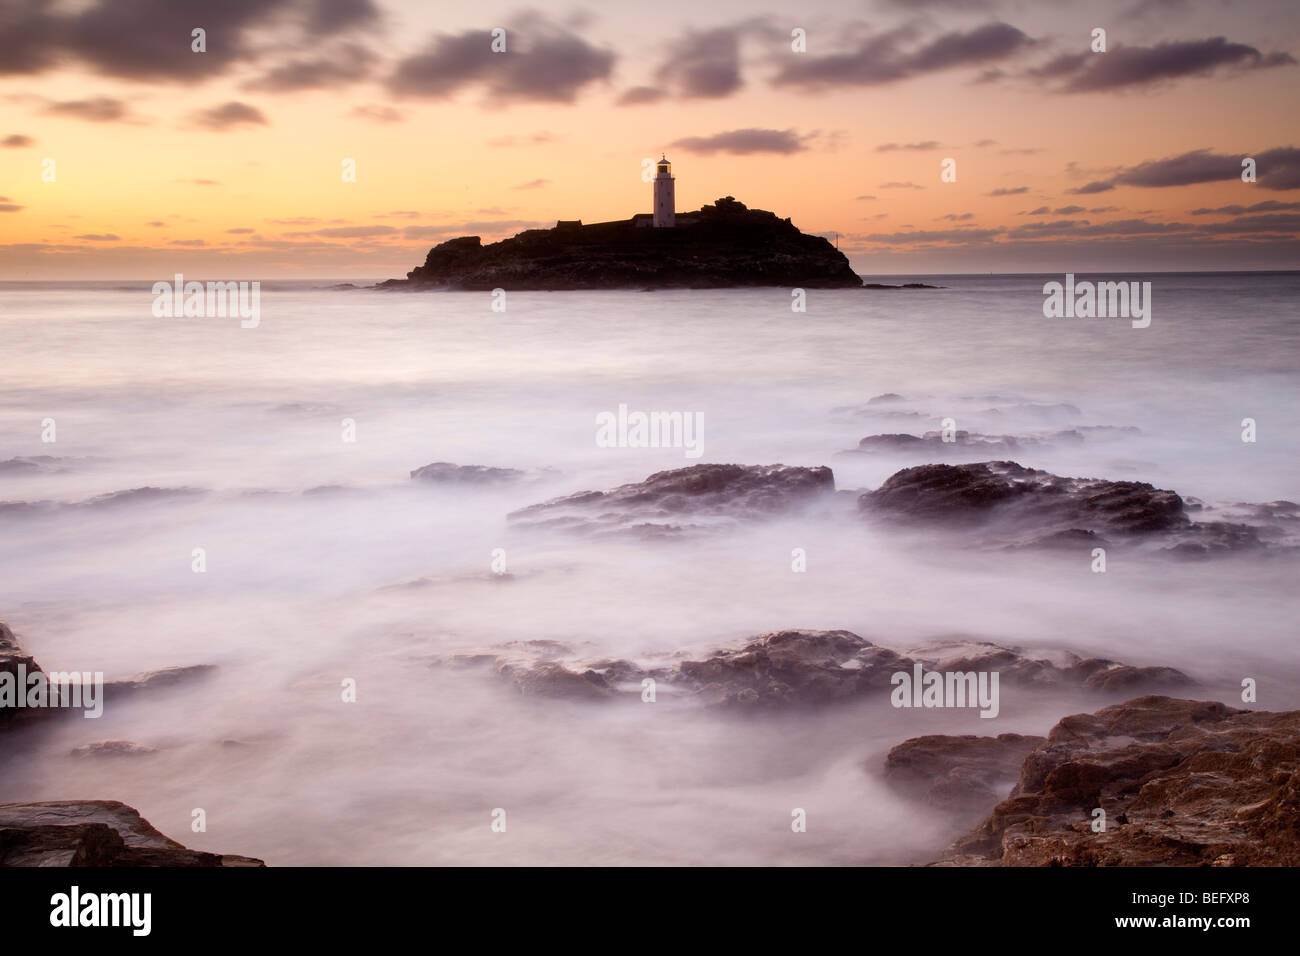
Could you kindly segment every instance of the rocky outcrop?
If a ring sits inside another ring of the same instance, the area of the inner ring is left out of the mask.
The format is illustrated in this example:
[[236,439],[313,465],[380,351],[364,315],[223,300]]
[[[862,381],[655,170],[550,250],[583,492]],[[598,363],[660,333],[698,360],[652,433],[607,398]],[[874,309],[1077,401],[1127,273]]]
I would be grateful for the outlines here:
[[451,239],[431,249],[422,265],[408,273],[406,280],[388,280],[380,288],[487,290],[539,290],[645,288],[715,288],[747,286],[862,288],[862,282],[845,256],[824,238],[803,234],[797,227],[767,211],[749,209],[729,196],[694,213],[680,213],[673,228],[644,228],[634,219],[550,229],[533,229],[485,246],[477,235]]
[[[953,845],[949,864],[1022,866],[1105,865],[1250,865],[1295,866],[1300,864],[1300,711],[1277,713],[1244,711],[1217,703],[1147,695],[1088,714],[1064,717],[1025,759],[1014,789],[979,826]],[[1105,811],[1105,831],[1093,832],[1096,808]]]
[[583,657],[574,648],[552,641],[516,643],[494,653],[458,656],[449,661],[456,665],[489,665],[523,695],[586,700],[633,698],[642,692],[642,681],[649,677],[669,695],[691,698],[708,705],[771,708],[825,705],[876,693],[884,702],[892,689],[891,675],[920,665],[926,670],[952,672],[999,672],[1001,682],[1028,688],[1070,687],[1107,693],[1136,686],[1167,689],[1196,686],[1191,678],[1175,669],[1138,667],[1100,659],[1082,659],[1066,652],[1052,652],[1055,660],[1018,649],[980,641],[936,641],[902,652],[875,644],[849,631],[785,630],[757,636],[736,648],[727,648],[691,660],[687,655],[639,661]]
[[907,433],[876,434],[864,437],[850,453],[909,455],[922,455],[928,460],[967,459],[1079,445],[1097,436],[1112,437],[1139,433],[1136,428],[1116,426],[1081,426],[1043,434],[1023,435],[991,435],[961,430],[955,431],[947,441],[942,431],[932,430],[919,436]]
[[435,462],[410,471],[410,478],[418,481],[441,484],[483,486],[515,482],[525,477],[525,472],[511,468],[476,465],[459,465],[447,462]]
[[[19,645],[11,629],[0,621],[0,673],[12,675],[10,679],[16,683],[22,675],[32,673],[41,670],[33,657],[25,653]],[[0,702],[0,728],[4,728],[16,718],[30,714],[30,710],[7,706],[4,702]]]
[[516,527],[546,527],[584,533],[635,532],[639,534],[665,535],[787,515],[822,499],[834,491],[834,479],[830,468],[772,465],[703,464],[651,474],[645,481],[623,485],[610,490],[580,492],[518,510],[507,516]]
[[116,801],[54,801],[33,803],[0,803],[0,866],[115,867],[155,866],[178,867],[211,867],[264,866],[263,861],[248,857],[192,850],[165,836],[146,821],[135,809]]
[[1005,733],[995,737],[930,735],[910,739],[890,750],[885,761],[885,780],[898,790],[929,805],[974,821],[1007,793],[1015,782],[1025,757],[1046,740],[1040,736]]
[[874,518],[922,526],[942,526],[950,530],[978,530],[985,541],[1005,544],[1060,543],[1070,538],[1153,539],[1165,550],[1191,555],[1260,549],[1265,546],[1254,526],[1224,522],[1193,522],[1180,495],[1143,482],[1062,477],[1007,461],[988,461],[961,465],[927,464],[898,471],[877,489],[859,497],[859,511]]

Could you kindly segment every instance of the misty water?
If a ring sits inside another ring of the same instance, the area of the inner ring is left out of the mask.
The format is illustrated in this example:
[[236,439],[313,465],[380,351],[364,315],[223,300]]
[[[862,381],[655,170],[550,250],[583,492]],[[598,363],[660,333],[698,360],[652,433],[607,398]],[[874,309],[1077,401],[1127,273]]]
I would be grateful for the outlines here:
[[[194,489],[194,494],[30,511],[0,508],[0,616],[46,670],[102,671],[110,681],[174,665],[217,664],[211,676],[111,703],[101,719],[66,718],[0,737],[0,801],[116,799],[135,807],[161,831],[191,846],[288,864],[907,863],[935,859],[954,834],[950,820],[891,791],[882,778],[883,754],[902,740],[926,733],[1045,733],[1060,717],[1124,699],[1093,692],[1028,693],[1004,684],[996,720],[969,710],[893,710],[887,696],[809,711],[746,715],[672,698],[582,702],[521,696],[489,669],[446,666],[446,658],[530,640],[558,640],[591,656],[635,657],[725,647],[780,628],[843,628],[896,649],[948,635],[1182,669],[1206,684],[1203,695],[1238,704],[1242,677],[1257,678],[1262,709],[1300,708],[1295,560],[1246,554],[1193,562],[1127,553],[1093,574],[1088,553],[977,552],[937,534],[911,535],[844,516],[767,521],[696,539],[651,541],[519,531],[505,520],[511,510],[569,492],[606,488],[698,462],[831,466],[838,489],[868,489],[925,458],[841,453],[870,433],[933,431],[946,416],[973,433],[1032,435],[1084,425],[1135,426],[1080,443],[1029,449],[1015,460],[1059,474],[1148,481],[1215,506],[1300,498],[1296,308],[1300,275],[1154,275],[1151,327],[1134,330],[1126,319],[1044,319],[1042,277],[909,277],[944,289],[809,292],[806,313],[792,313],[790,290],[509,293],[505,313],[492,312],[489,294],[328,291],[325,283],[264,283],[258,329],[224,318],[154,318],[149,283],[0,283],[0,458],[55,456],[44,468],[0,471],[0,502],[78,502],[134,488]],[[703,413],[703,451],[597,447],[595,416],[618,408]],[[526,469],[528,481],[496,488],[446,487],[411,481],[409,471],[435,461]],[[132,756],[73,756],[73,748],[112,738],[155,749]],[[897,419],[852,412],[874,396],[893,392],[904,398]],[[808,832],[791,833],[791,809],[807,810]],[[509,575],[491,572],[492,550],[504,548]],[[492,809],[507,810],[508,832],[492,833]],[[207,832],[190,831],[192,809],[206,810]],[[807,572],[791,571],[792,548],[806,550]],[[341,680],[356,680],[357,702],[341,701]],[[1257,421],[1258,441],[1240,440],[1246,417]],[[58,441],[42,442],[43,420],[54,419]],[[206,572],[192,571],[193,549],[205,550]]]

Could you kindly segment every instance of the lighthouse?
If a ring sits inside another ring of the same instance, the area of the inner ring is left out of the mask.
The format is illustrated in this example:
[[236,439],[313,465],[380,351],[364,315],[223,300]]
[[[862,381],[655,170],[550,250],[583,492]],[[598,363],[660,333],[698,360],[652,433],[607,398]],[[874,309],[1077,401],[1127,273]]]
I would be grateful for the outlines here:
[[675,210],[674,179],[671,174],[671,163],[661,153],[661,159],[657,165],[657,174],[653,181],[653,226],[657,228],[664,227],[671,227],[675,225]]

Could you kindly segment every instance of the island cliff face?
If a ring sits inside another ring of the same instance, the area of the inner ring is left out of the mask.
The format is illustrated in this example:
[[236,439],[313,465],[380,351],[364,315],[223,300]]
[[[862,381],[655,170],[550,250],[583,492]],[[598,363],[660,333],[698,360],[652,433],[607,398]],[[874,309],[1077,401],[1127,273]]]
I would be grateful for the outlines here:
[[424,264],[409,272],[406,280],[389,280],[380,287],[474,290],[543,290],[645,288],[720,288],[746,286],[777,286],[823,288],[861,288],[862,282],[843,254],[824,238],[804,234],[788,220],[767,211],[751,210],[730,196],[692,213],[681,214],[672,228],[654,228],[644,224],[649,217],[585,225],[570,222],[551,229],[530,230],[485,246],[477,236],[458,237],[431,248]]

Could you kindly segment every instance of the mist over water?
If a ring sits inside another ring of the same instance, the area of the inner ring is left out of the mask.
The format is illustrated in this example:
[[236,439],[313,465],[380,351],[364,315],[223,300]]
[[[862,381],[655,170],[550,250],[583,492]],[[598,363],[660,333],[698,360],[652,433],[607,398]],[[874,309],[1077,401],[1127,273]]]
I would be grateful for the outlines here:
[[[1147,481],[1216,506],[1300,498],[1296,311],[1300,274],[1154,275],[1152,326],[1134,330],[1125,319],[1044,319],[1041,277],[907,277],[942,290],[809,291],[807,313],[791,313],[789,290],[509,293],[506,313],[492,313],[488,294],[335,292],[314,284],[263,284],[260,327],[242,330],[237,318],[154,319],[149,284],[0,284],[0,458],[58,456],[47,468],[0,471],[0,502],[59,502],[43,510],[0,509],[0,614],[45,669],[103,671],[109,680],[175,665],[218,664],[213,676],[111,703],[99,721],[70,717],[8,735],[0,769],[0,800],[119,799],[184,844],[287,864],[910,863],[938,857],[952,824],[886,788],[880,766],[889,747],[922,733],[1044,733],[1062,716],[1125,699],[1096,693],[1032,693],[1005,685],[996,721],[969,710],[893,710],[886,696],[808,712],[747,715],[703,709],[688,700],[577,702],[522,697],[488,670],[445,663],[514,641],[557,640],[587,656],[641,657],[710,650],[783,628],[843,628],[895,649],[952,635],[1181,669],[1206,684],[1203,695],[1238,704],[1241,678],[1257,678],[1261,709],[1300,708],[1295,559],[1239,555],[1193,563],[1115,552],[1104,575],[1091,573],[1088,554],[972,552],[940,532],[908,532],[871,525],[846,510],[758,523],[695,539],[657,542],[512,529],[507,513],[558,495],[613,486],[700,462],[831,466],[838,490],[868,490],[926,455],[843,454],[867,434],[935,431],[945,416],[972,432],[1026,436],[1097,424],[1138,429],[1028,448],[1014,460],[1058,474]],[[702,412],[704,451],[596,447],[595,417],[624,403],[632,410]],[[527,480],[494,488],[439,486],[410,480],[409,471],[435,461],[524,469]],[[157,749],[130,757],[72,757],[72,748],[112,738]],[[139,487],[194,490],[185,495],[72,504]],[[490,573],[494,548],[506,549],[509,576]],[[789,832],[794,807],[808,811],[808,833]],[[791,573],[791,549],[807,550],[808,572]],[[192,808],[207,811],[207,833],[189,831]],[[357,703],[339,701],[343,678],[357,680]],[[508,811],[506,834],[488,829],[495,807]],[[1258,442],[1240,441],[1245,417],[1258,422]],[[207,572],[191,572],[192,549],[205,548]],[[57,422],[57,443],[40,442],[45,418]],[[355,420],[356,442],[342,442],[342,419]],[[890,391],[905,401],[860,408]]]

